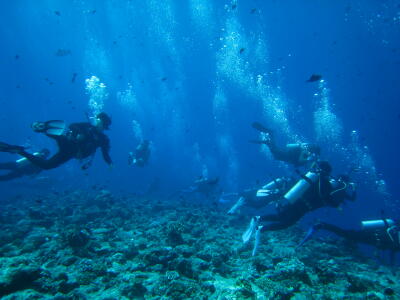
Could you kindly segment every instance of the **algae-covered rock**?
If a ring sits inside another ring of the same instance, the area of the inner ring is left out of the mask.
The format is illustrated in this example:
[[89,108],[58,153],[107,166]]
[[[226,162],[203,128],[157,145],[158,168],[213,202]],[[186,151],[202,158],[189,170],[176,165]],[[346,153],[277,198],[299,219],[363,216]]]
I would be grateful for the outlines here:
[[22,268],[11,269],[5,277],[0,279],[0,295],[1,297],[11,293],[31,288],[34,286],[34,282],[39,279],[42,275],[42,269],[38,267],[20,267]]
[[74,290],[75,289],[79,287],[79,283],[74,281],[63,281],[59,284],[59,288],[58,291],[63,294],[67,294]]
[[197,277],[197,275],[195,271],[193,269],[192,263],[190,260],[186,259],[180,259],[176,261],[176,269],[179,273],[181,275],[189,278],[193,278]]
[[146,294],[147,290],[147,289],[143,284],[143,280],[139,279],[134,279],[133,281],[126,284],[125,285],[122,289],[121,294],[129,298],[130,299],[144,299],[144,295]]
[[170,223],[167,228],[167,244],[174,247],[175,246],[180,245],[185,243],[182,235],[184,228],[183,224],[178,222],[173,222],[175,223]]
[[138,255],[139,255],[139,250],[135,243],[131,242],[130,243],[129,242],[123,250],[122,248],[122,252],[127,260],[131,260],[132,259]]
[[300,281],[311,286],[312,282],[307,270],[306,266],[300,261],[295,257],[287,261],[283,261],[277,264],[273,273],[270,278],[275,281],[288,280],[296,282]]
[[370,291],[375,289],[377,284],[373,281],[367,278],[363,278],[352,274],[348,274],[347,276],[347,280],[349,284],[348,289],[349,293],[362,293]]
[[70,247],[75,248],[83,247],[89,242],[90,238],[90,236],[88,232],[84,230],[77,230],[75,231],[69,232],[69,234],[67,236],[67,242]]
[[188,299],[198,299],[200,292],[198,286],[194,281],[184,280],[185,279],[181,279],[179,280],[175,280],[171,282],[168,286],[166,291],[165,296],[169,297],[169,299],[179,300]]

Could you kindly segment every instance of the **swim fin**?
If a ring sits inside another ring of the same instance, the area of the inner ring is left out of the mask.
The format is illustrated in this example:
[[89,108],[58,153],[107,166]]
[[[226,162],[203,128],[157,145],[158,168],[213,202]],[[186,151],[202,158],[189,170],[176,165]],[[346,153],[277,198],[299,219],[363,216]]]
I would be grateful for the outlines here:
[[306,235],[302,241],[301,241],[297,247],[297,248],[302,246],[303,245],[310,239],[311,239],[312,236],[315,232],[317,228],[318,230],[318,226],[313,225],[315,226],[310,227]]
[[256,254],[258,250],[260,243],[261,231],[263,227],[264,226],[258,226],[256,230],[255,236],[254,247],[253,245],[252,256],[254,257]]
[[266,134],[271,134],[271,130],[268,129],[261,124],[262,123],[257,122],[253,122],[252,125],[253,128],[261,132],[268,133]]
[[51,135],[59,136],[63,134],[65,130],[66,126],[65,122],[61,120],[49,120],[51,121],[41,122],[33,122],[31,126],[34,131],[37,132],[45,133]]
[[0,142],[0,152],[14,153],[16,154],[20,153],[20,152],[25,150],[25,147],[15,145],[11,145],[6,143]]

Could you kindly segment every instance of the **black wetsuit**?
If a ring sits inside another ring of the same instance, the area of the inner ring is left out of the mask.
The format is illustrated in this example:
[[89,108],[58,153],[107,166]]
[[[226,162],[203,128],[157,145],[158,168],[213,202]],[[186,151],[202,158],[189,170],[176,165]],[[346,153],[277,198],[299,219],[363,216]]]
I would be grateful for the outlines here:
[[274,159],[286,162],[295,166],[299,166],[303,165],[307,162],[306,160],[302,160],[300,159],[303,152],[300,147],[298,147],[291,149],[284,148],[280,148],[274,143],[269,143],[267,144],[274,158]]
[[136,165],[141,167],[145,166],[148,162],[150,156],[150,152],[149,143],[141,143],[135,150],[135,157],[134,155],[135,163]]
[[97,149],[100,148],[104,159],[107,164],[113,164],[110,155],[109,156],[110,145],[108,137],[102,132],[101,132],[94,126],[89,123],[74,123],[69,126],[69,131],[64,135],[58,136],[47,134],[47,136],[55,140],[57,143],[59,149],[57,153],[47,160],[33,155],[25,151],[17,153],[25,157],[35,165],[43,169],[52,169],[57,167],[71,159],[84,159],[94,155]]
[[287,228],[293,225],[303,217],[307,213],[322,207],[337,207],[347,199],[354,200],[356,196],[354,191],[350,195],[345,188],[346,187],[345,183],[339,183],[335,181],[336,188],[334,187],[329,176],[320,175],[316,182],[312,183],[311,185],[299,199],[293,203],[290,203],[278,206],[276,214],[270,214],[261,216],[260,221],[267,224],[262,229],[262,231],[271,230],[279,230]]
[[0,175],[0,181],[6,181],[22,177],[24,176],[35,175],[41,172],[43,170],[37,166],[36,166],[31,163],[25,164],[27,165],[22,166],[17,162],[7,162],[5,163],[0,163],[0,170],[9,170],[9,172],[3,175]]
[[274,158],[276,160],[282,161],[291,164],[295,166],[300,166],[305,165],[308,161],[303,148],[299,145],[298,147],[287,147],[281,148],[277,146],[274,136],[272,132],[269,132],[269,139],[266,143]]
[[398,234],[388,235],[387,228],[383,228],[375,230],[349,230],[343,229],[334,225],[326,223],[320,223],[314,227],[317,229],[321,229],[329,231],[350,241],[357,243],[362,243],[370,245],[382,250],[400,251],[400,243]]

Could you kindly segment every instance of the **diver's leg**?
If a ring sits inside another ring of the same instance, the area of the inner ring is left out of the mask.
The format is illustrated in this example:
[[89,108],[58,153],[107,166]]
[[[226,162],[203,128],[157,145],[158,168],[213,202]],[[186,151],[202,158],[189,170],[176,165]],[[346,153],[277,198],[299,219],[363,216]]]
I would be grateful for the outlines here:
[[278,222],[280,218],[280,215],[277,213],[273,214],[269,214],[261,216],[260,217],[260,221],[263,222]]
[[0,177],[0,181],[8,181],[13,179],[18,178],[23,176],[24,175],[19,172],[18,172],[13,171],[8,173],[4,175],[1,175]]
[[355,230],[351,230],[343,229],[337,226],[327,223],[322,223],[317,225],[318,229],[321,229],[329,231],[337,235],[350,240],[357,241],[360,237],[362,235],[361,231]]
[[231,209],[228,212],[228,214],[234,214],[238,208],[239,208],[245,204],[245,198],[242,196],[241,196]]
[[47,160],[29,153],[25,151],[18,153],[28,159],[30,162],[39,167],[46,170],[55,168],[66,162],[70,159],[73,157],[67,153],[63,152],[59,152],[54,155],[54,156]]
[[17,169],[17,165],[16,162],[8,162],[4,163],[0,163],[0,169],[3,170],[13,170]]

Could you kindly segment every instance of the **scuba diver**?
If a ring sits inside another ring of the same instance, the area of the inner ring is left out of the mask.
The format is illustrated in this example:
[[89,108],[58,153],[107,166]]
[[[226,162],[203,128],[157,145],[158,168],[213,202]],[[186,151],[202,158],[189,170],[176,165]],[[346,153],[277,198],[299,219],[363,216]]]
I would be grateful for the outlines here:
[[264,140],[251,140],[250,142],[258,144],[263,144],[267,145],[273,156],[277,160],[283,161],[292,164],[296,167],[305,165],[310,162],[313,162],[317,160],[320,154],[320,147],[315,144],[305,143],[287,144],[285,148],[279,148],[276,144],[273,132],[270,129],[266,128],[261,124],[255,121],[252,125],[253,128],[264,134]]
[[[228,212],[228,214],[235,214],[238,209],[242,207],[246,207],[258,209],[265,207],[272,202],[279,200],[293,183],[294,183],[292,178],[280,177],[273,180],[265,185],[260,189],[255,188],[251,189],[247,189],[240,193],[231,194],[227,194],[227,196],[234,196],[239,197],[236,203],[232,206]],[[222,199],[226,196],[222,195]]]
[[219,183],[219,178],[217,177],[212,179],[208,179],[207,177],[200,176],[189,189],[191,192],[195,192],[206,196],[207,197],[211,196],[216,193]]
[[313,234],[318,230],[324,230],[329,231],[352,242],[366,244],[373,246],[381,250],[390,250],[392,263],[394,263],[395,252],[400,251],[400,231],[399,222],[388,218],[384,218],[376,220],[361,221],[362,226],[362,230],[347,230],[334,225],[322,222],[316,224],[310,228],[306,236],[298,246],[301,246],[310,239]]
[[[355,187],[347,175],[341,175],[336,179],[330,176],[332,168],[329,163],[325,161],[321,161],[301,178],[277,203],[275,213],[252,218],[250,225],[242,237],[244,243],[248,242],[255,231],[255,244],[253,250],[254,257],[258,247],[261,232],[285,229],[293,225],[307,213],[323,207],[339,207],[346,199],[354,201],[356,197]],[[262,221],[264,225],[257,225]]]
[[[0,170],[8,170],[9,172],[0,176],[0,181],[6,181],[26,176],[32,175],[36,175],[42,171],[41,167],[36,166],[30,162],[29,162],[27,158],[22,158],[15,161],[10,162],[0,163]],[[51,151],[45,148],[40,151],[34,153],[33,155],[44,159],[48,157]]]
[[148,164],[148,161],[150,157],[150,143],[148,140],[144,140],[135,148],[135,153],[131,152],[129,153],[128,160],[128,164],[130,165],[132,164],[141,167],[143,167]]
[[176,192],[170,195],[169,198],[171,198],[177,195],[181,197],[188,194],[194,194],[195,196],[199,196],[209,198],[213,198],[218,194],[221,192],[219,188],[219,178],[217,177],[210,179],[202,175],[196,180],[195,180],[193,184],[187,188]]
[[103,158],[108,165],[112,166],[112,161],[109,154],[110,146],[109,139],[102,131],[108,130],[111,123],[111,119],[106,113],[102,112],[97,115],[95,121],[95,126],[87,122],[73,123],[67,128],[64,121],[55,120],[44,122],[34,122],[31,127],[35,132],[44,133],[49,137],[55,140],[59,148],[57,153],[47,160],[42,157],[26,152],[24,147],[0,143],[0,152],[6,152],[18,154],[24,157],[36,166],[42,169],[53,169],[74,158],[81,160],[88,158],[90,160],[83,164],[81,168],[86,169],[90,166],[97,148],[101,148]]

